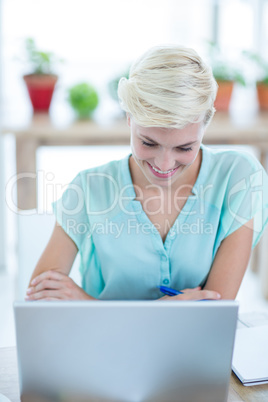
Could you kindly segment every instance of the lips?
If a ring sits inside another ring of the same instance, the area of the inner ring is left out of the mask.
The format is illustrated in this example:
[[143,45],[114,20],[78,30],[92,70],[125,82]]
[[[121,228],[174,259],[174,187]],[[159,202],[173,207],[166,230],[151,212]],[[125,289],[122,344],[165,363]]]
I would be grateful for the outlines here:
[[154,167],[148,162],[147,163],[151,171],[156,177],[163,178],[168,178],[170,177],[178,170],[179,166],[173,169],[171,169],[167,171],[162,171]]

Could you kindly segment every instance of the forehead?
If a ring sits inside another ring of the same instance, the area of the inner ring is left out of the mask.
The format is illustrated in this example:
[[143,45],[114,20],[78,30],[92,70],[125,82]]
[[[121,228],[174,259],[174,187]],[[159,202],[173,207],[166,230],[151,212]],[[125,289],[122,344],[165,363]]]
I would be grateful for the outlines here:
[[142,137],[146,137],[158,143],[164,144],[166,143],[170,144],[173,143],[177,146],[181,144],[197,141],[202,138],[203,130],[203,126],[202,121],[198,123],[191,123],[183,128],[181,129],[175,128],[153,127],[145,127],[137,125],[136,124],[137,134]]

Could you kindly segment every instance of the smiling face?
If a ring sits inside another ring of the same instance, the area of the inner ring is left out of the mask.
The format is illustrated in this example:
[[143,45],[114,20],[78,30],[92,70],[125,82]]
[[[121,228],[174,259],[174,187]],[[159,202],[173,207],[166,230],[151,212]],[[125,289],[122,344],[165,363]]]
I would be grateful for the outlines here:
[[128,124],[131,129],[131,143],[132,155],[134,159],[145,179],[144,183],[157,185],[162,187],[166,187],[174,184],[194,163],[198,154],[204,131],[203,123],[193,123],[188,125],[182,129],[155,127],[145,127],[137,125],[132,118],[128,115]]

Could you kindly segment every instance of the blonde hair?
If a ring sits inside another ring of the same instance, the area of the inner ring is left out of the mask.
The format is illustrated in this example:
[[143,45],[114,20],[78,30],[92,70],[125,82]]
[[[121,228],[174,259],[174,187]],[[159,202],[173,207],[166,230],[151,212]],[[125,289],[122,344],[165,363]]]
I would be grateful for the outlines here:
[[118,96],[122,109],[133,117],[137,124],[147,127],[166,127],[183,128],[188,124],[202,121],[206,127],[211,120],[215,112],[214,106],[213,106],[217,91],[217,84],[213,76],[211,68],[205,64],[199,55],[192,49],[175,45],[167,45],[154,47],[150,49],[131,65],[129,79],[124,77],[120,79],[118,87]]

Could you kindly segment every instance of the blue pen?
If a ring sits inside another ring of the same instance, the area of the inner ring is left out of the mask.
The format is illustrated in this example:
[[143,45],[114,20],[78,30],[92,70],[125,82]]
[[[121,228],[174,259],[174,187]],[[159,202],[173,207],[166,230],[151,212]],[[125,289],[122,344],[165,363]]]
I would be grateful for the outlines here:
[[[169,296],[173,296],[181,294],[184,294],[184,292],[173,289],[169,287],[163,286],[158,286],[159,290],[163,293]],[[201,300],[197,300],[200,301],[209,301],[209,299],[199,299]]]
[[163,293],[170,296],[174,296],[176,295],[183,294],[183,292],[173,289],[169,287],[163,286],[158,286],[159,290]]

